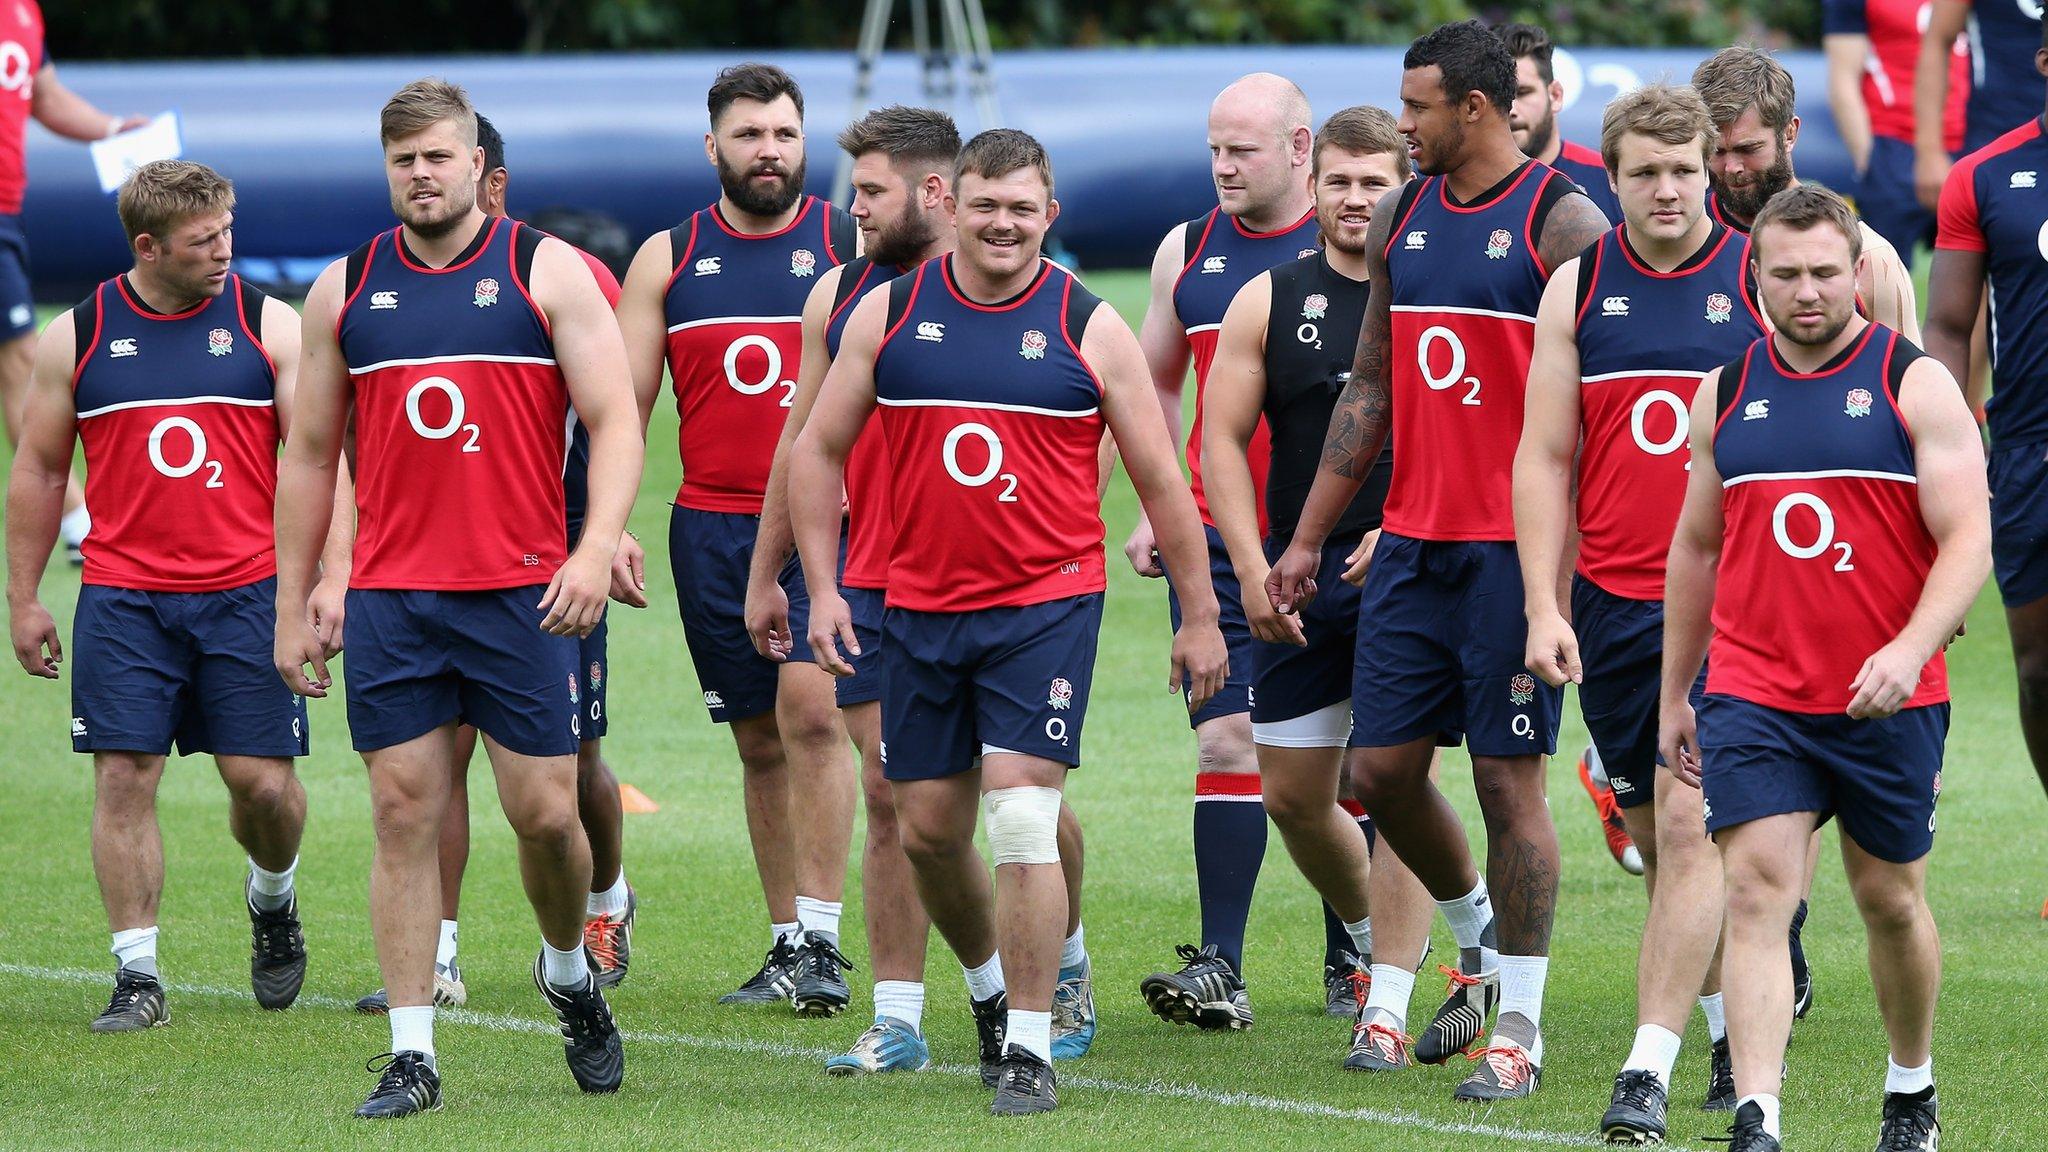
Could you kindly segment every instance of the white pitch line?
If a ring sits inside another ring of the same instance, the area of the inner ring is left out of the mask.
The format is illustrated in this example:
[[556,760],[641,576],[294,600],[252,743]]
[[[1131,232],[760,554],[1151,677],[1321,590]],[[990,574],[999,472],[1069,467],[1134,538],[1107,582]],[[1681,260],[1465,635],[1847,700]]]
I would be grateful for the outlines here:
[[[1164,1080],[1128,1081],[1061,1073],[1061,1084],[1107,1092],[1192,1101],[1220,1107],[1376,1124],[1443,1135],[1474,1136],[1549,1147],[1606,1147],[1603,1141],[1589,1134],[1563,1133],[1474,1122],[1444,1121],[1413,1113],[1331,1105],[1319,1102],[1220,1089]],[[818,1061],[840,1053],[836,1050],[771,1041],[695,1036],[672,1032],[623,1030],[621,1036],[631,1042]],[[442,1008],[436,1012],[437,1021],[495,1031],[557,1036],[560,1031],[555,1023],[497,1013]],[[106,984],[106,972],[0,962],[0,975],[71,984]],[[165,989],[175,993],[248,1001],[254,998],[247,990],[169,981]],[[354,1012],[354,1001],[310,992],[299,997],[296,1004]],[[979,1076],[975,1065],[934,1065],[933,1072],[956,1076]],[[1664,1145],[1673,1152],[1687,1152],[1682,1146]]]

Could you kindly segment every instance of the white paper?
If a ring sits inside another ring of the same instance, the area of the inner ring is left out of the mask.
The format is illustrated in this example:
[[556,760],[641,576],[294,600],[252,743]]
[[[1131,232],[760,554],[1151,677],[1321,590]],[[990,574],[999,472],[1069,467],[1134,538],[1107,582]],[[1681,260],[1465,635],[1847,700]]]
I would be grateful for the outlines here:
[[180,122],[176,111],[168,111],[158,115],[140,127],[90,144],[89,149],[103,192],[114,193],[134,170],[151,161],[180,158],[183,150]]

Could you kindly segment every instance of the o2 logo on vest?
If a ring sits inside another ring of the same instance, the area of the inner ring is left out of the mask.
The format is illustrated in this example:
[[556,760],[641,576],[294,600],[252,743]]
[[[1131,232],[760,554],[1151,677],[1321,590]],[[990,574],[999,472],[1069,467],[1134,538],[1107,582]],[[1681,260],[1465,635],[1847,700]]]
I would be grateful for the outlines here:
[[[407,420],[415,432],[424,439],[432,441],[445,440],[465,432],[468,437],[460,449],[464,453],[480,453],[480,426],[474,422],[465,422],[466,403],[462,388],[444,376],[429,376],[415,383],[407,393],[405,403]],[[435,395],[445,398],[447,413],[445,418],[431,422],[425,410],[428,397]]]
[[[792,407],[796,384],[794,379],[783,379],[783,356],[780,347],[769,337],[756,333],[749,333],[738,338],[729,345],[721,361],[726,381],[733,390],[747,396],[760,395],[779,385],[784,392],[778,401],[780,408]],[[747,353],[758,350],[763,360],[756,361]],[[743,358],[754,363],[742,364]]]
[[[1017,503],[1018,480],[1015,474],[1002,471],[1004,452],[1003,445],[997,433],[987,425],[971,421],[957,425],[946,435],[941,452],[942,462],[949,476],[964,487],[980,488],[1000,479],[1005,486],[996,498],[999,503]],[[962,465],[960,447],[962,440],[978,439],[986,450],[986,461],[980,469],[969,473]]]
[[0,90],[16,93],[20,99],[27,101],[32,98],[34,77],[29,51],[21,44],[12,40],[0,42]]

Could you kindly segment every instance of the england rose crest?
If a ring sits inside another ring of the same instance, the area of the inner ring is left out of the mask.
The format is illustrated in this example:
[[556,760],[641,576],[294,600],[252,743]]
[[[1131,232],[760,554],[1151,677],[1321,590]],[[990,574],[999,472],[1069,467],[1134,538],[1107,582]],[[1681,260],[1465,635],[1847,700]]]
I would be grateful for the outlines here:
[[1719,324],[1731,322],[1732,314],[1732,299],[1725,293],[1713,293],[1708,296],[1706,302],[1705,318],[1711,323]]
[[792,253],[790,270],[792,275],[803,278],[811,277],[815,273],[817,261],[815,255],[808,249],[799,248]]
[[1043,360],[1048,343],[1047,338],[1042,331],[1034,329],[1025,332],[1022,337],[1019,355],[1028,360]]
[[208,351],[210,355],[217,357],[228,355],[233,352],[233,334],[225,328],[215,328],[208,333]]
[[498,282],[492,278],[482,278],[475,284],[474,307],[483,308],[493,306],[498,300],[500,288]]
[[589,668],[589,682],[593,690],[601,688],[604,680],[604,668],[602,663],[593,660]]
[[1871,413],[1873,402],[1872,392],[1862,388],[1856,388],[1847,391],[1845,410],[1846,415],[1853,417],[1865,417]]
[[1073,697],[1073,687],[1066,678],[1056,678],[1051,681],[1048,702],[1050,707],[1057,711],[1067,710],[1071,705]]
[[1511,681],[1509,687],[1509,698],[1513,705],[1528,705],[1532,700],[1536,687],[1535,680],[1529,674],[1517,674]]
[[580,703],[580,691],[578,678],[572,670],[568,677],[569,698],[572,705]]
[[1328,306],[1328,300],[1322,293],[1308,295],[1304,299],[1302,309],[1302,316],[1307,319],[1315,320],[1325,318]]
[[1513,236],[1507,229],[1496,229],[1491,232],[1486,245],[1485,254],[1489,259],[1505,259],[1513,243]]

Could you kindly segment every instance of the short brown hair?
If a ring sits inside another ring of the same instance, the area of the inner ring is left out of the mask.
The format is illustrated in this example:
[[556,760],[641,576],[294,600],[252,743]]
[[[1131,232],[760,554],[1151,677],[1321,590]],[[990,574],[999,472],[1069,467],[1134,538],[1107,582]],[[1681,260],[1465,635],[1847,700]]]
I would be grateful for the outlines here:
[[1397,172],[1404,181],[1410,174],[1410,161],[1395,120],[1391,114],[1378,107],[1362,105],[1345,108],[1332,115],[1316,133],[1312,147],[1312,173],[1320,175],[1322,150],[1327,147],[1334,147],[1346,152],[1359,155],[1392,154],[1395,158]]
[[465,92],[460,86],[432,77],[415,81],[402,88],[387,101],[380,115],[380,141],[385,144],[415,135],[443,120],[454,120],[468,147],[475,147],[477,139],[476,113]]
[[1493,27],[1492,31],[1518,63],[1523,58],[1533,59],[1540,79],[1546,86],[1554,81],[1554,59],[1555,46],[1548,32],[1542,27],[1527,23],[1507,23]]
[[760,62],[745,62],[730,66],[720,71],[708,91],[707,104],[710,122],[714,129],[727,109],[739,99],[749,99],[765,105],[781,97],[788,96],[792,101],[801,122],[804,114],[804,98],[794,77],[780,67]]
[[900,168],[923,166],[931,170],[945,170],[956,160],[961,148],[959,132],[952,118],[944,112],[926,108],[893,105],[871,111],[842,130],[837,139],[838,145],[847,155],[856,158],[871,152],[883,152]]
[[957,157],[954,170],[953,187],[957,190],[961,177],[970,174],[994,180],[1026,167],[1036,168],[1050,196],[1053,188],[1053,171],[1049,156],[1041,143],[1029,134],[1017,129],[999,128],[984,131],[969,140]]
[[1782,134],[1795,115],[1795,85],[1791,74],[1768,53],[1754,46],[1732,46],[1715,53],[1697,67],[1691,80],[1717,126],[1732,123],[1753,105],[1765,127]]
[[1822,185],[1802,182],[1775,194],[1759,212],[1752,223],[1753,252],[1756,238],[1761,236],[1767,225],[1779,225],[1797,231],[1805,231],[1824,224],[1833,226],[1848,239],[1852,262],[1860,258],[1862,251],[1861,227],[1855,214],[1840,195]]
[[184,221],[200,215],[232,211],[236,203],[232,182],[205,165],[185,160],[157,160],[138,167],[121,186],[117,199],[117,210],[131,246],[139,235],[148,234],[161,238]]
[[1708,107],[1694,88],[1658,82],[1637,88],[1610,101],[1604,111],[1600,152],[1610,177],[1618,171],[1620,141],[1630,133],[1647,136],[1666,145],[1680,145],[1700,140],[1703,161],[1710,160],[1718,133]]

